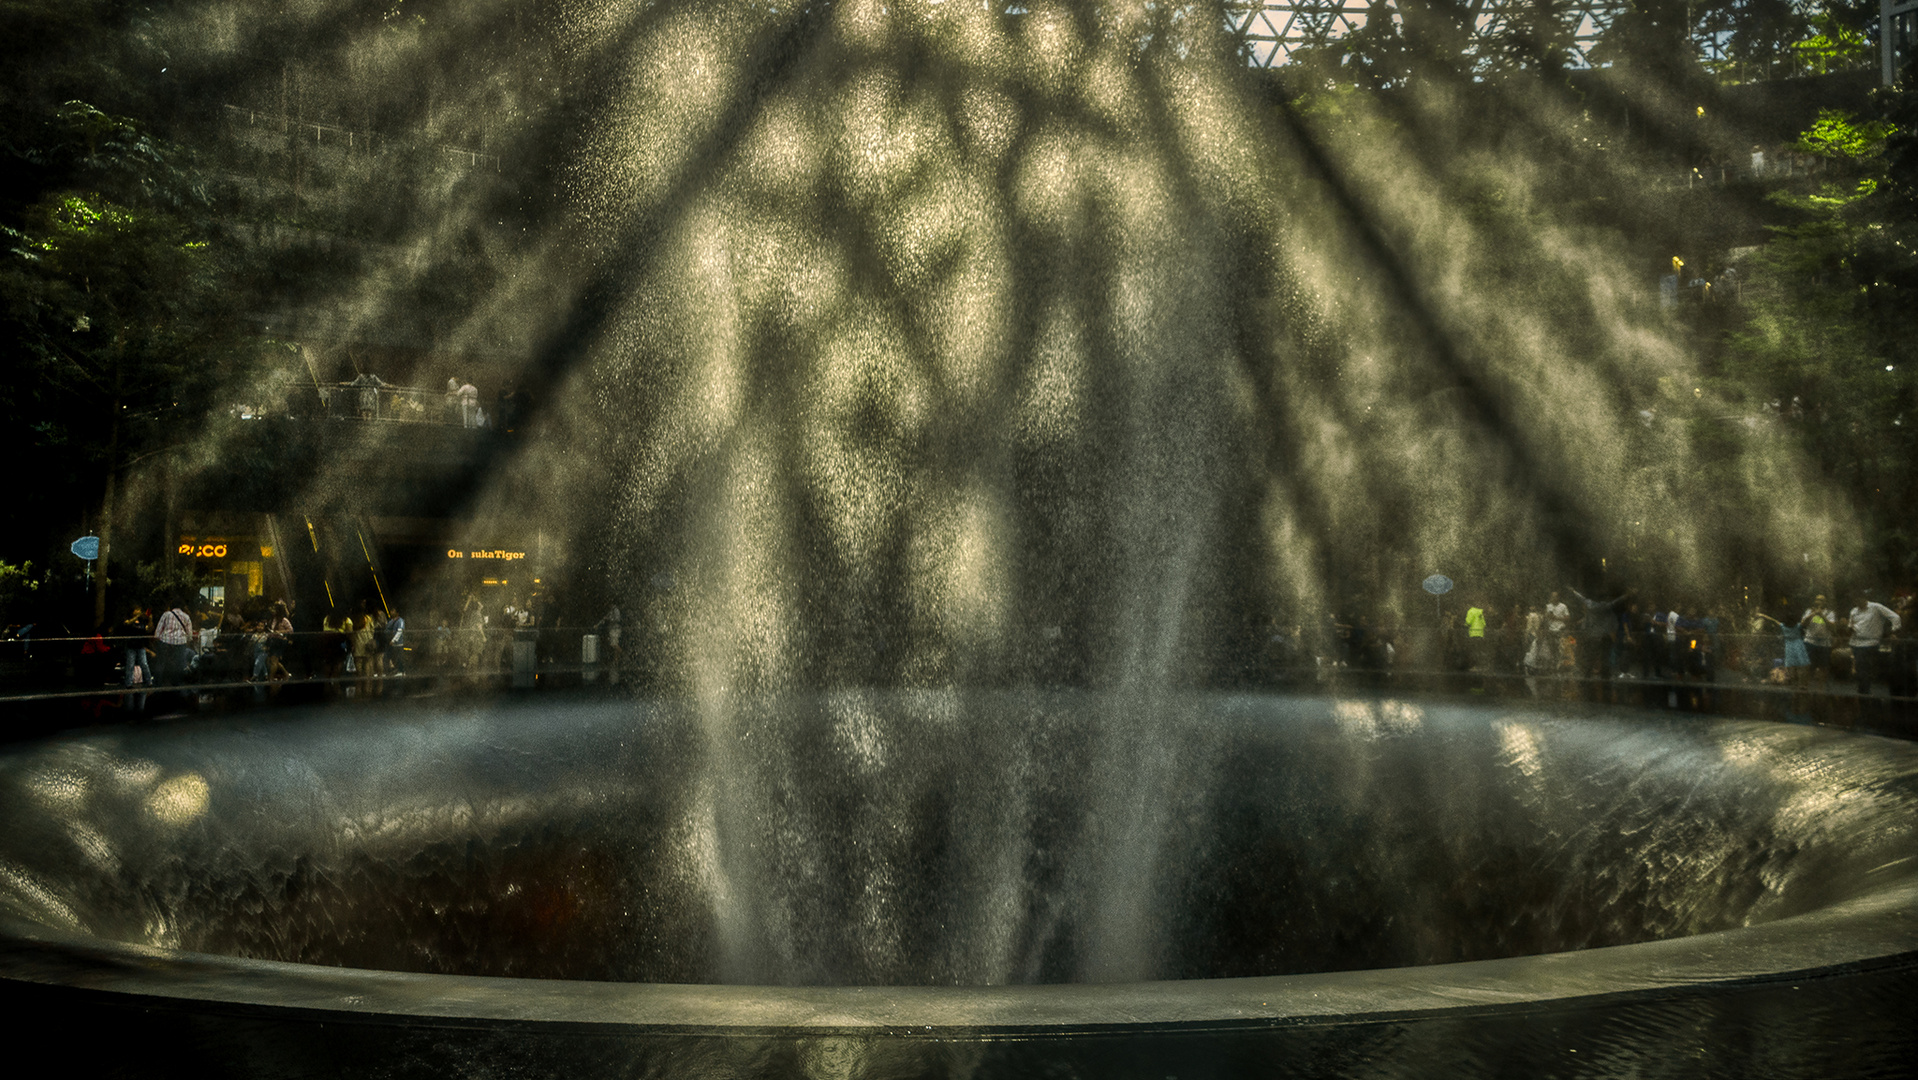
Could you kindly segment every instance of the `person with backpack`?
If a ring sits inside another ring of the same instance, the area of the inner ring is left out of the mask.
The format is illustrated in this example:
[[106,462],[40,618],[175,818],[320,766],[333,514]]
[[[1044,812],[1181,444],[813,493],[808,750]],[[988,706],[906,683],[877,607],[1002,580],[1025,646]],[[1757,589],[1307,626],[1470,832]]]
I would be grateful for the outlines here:
[[404,641],[405,623],[403,616],[396,610],[387,611],[385,621],[375,626],[375,643],[381,657],[393,676],[402,677],[406,675],[404,658],[406,649]]
[[185,682],[192,656],[192,643],[196,634],[192,618],[177,600],[155,621],[154,633],[156,662],[153,669],[153,681],[156,686],[180,685]]

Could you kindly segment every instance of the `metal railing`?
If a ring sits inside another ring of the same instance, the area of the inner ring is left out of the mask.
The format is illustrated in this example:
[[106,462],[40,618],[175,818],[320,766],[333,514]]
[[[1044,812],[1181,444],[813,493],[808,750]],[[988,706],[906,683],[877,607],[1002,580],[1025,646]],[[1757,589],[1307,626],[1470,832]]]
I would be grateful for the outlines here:
[[[1605,682],[1614,680],[1759,686],[1848,685],[1853,678],[1850,650],[1841,642],[1831,649],[1826,670],[1785,669],[1783,643],[1777,635],[1730,633],[1694,638],[1696,648],[1641,641],[1573,641],[1528,667],[1528,641],[1494,632],[1477,645],[1457,634],[1405,630],[1378,633],[1356,648],[1332,640],[1308,641],[1286,634],[1247,654],[1239,670],[1214,673],[1229,684],[1322,682],[1351,675],[1455,675]],[[616,662],[606,639],[585,626],[520,628],[491,626],[483,628],[407,627],[397,651],[401,663],[437,672],[543,670],[552,665],[604,665]],[[128,650],[151,646],[152,638],[111,636],[38,636],[0,640],[0,694],[121,686]],[[208,628],[197,631],[190,674],[196,680],[247,676],[262,650],[295,676],[320,675],[343,664],[352,651],[352,635],[334,631],[299,631],[277,636]],[[1894,688],[1918,681],[1912,642],[1902,637],[1889,639],[1874,658],[1874,683],[1903,698]]]
[[1686,170],[1682,179],[1688,188],[1725,186],[1738,181],[1799,178],[1829,175],[1831,163],[1826,159],[1789,150],[1775,149],[1756,153],[1748,160],[1742,159],[1698,165]]
[[573,682],[620,681],[619,653],[588,628],[488,627],[406,629],[400,640],[355,651],[355,634],[336,630],[298,631],[288,634],[206,628],[195,632],[185,654],[170,653],[150,636],[12,637],[0,642],[0,702],[51,702],[108,699],[145,700],[147,695],[306,687],[337,689],[407,679],[426,687],[448,683],[476,688],[525,688],[556,678]]
[[[414,145],[398,139],[350,129],[345,127],[226,105],[224,109],[228,121],[255,129],[276,130],[283,134],[298,134],[303,140],[310,134],[314,147],[333,147],[349,151],[368,152],[389,146],[407,147]],[[459,162],[473,170],[485,165],[497,173],[501,167],[501,156],[444,144],[431,144],[429,149],[445,158]]]
[[491,416],[475,402],[462,403],[456,395],[441,391],[395,386],[360,386],[350,384],[320,385],[317,389],[325,415],[332,418],[403,423],[425,423],[475,427],[488,426]]

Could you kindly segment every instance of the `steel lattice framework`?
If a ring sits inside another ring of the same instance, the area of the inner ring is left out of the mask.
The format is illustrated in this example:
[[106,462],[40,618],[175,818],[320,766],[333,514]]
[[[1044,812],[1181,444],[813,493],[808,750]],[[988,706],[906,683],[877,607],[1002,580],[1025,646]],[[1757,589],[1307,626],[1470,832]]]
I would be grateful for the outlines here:
[[[1296,49],[1324,46],[1365,26],[1368,19],[1386,16],[1399,21],[1398,0],[1267,0],[1261,5],[1255,2],[1237,10],[1227,9],[1232,31],[1248,44],[1254,65],[1270,67],[1286,63]],[[1590,66],[1589,51],[1623,5],[1623,0],[1572,0],[1557,16],[1569,33],[1574,66]],[[1473,28],[1467,56],[1488,51],[1485,46],[1509,33],[1522,8],[1536,12],[1536,5],[1512,0],[1461,0],[1463,21]]]

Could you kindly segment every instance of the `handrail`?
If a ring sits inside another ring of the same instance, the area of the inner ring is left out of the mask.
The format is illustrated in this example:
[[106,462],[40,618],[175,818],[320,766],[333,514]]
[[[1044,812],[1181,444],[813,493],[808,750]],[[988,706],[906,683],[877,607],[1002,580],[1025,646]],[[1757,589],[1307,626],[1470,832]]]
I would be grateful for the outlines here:
[[370,387],[344,384],[320,385],[318,392],[327,415],[331,417],[396,422],[420,422],[476,426],[477,410],[473,407],[462,408],[456,393],[395,386]]
[[[1522,651],[1523,639],[1484,638],[1487,653],[1476,666],[1459,663],[1453,650],[1378,663],[1371,651],[1355,654],[1332,641],[1302,642],[1290,637],[1284,645],[1249,652],[1236,677],[1247,684],[1337,683],[1345,680],[1451,678],[1563,686],[1598,685],[1759,690],[1791,694],[1815,692],[1814,686],[1849,686],[1855,674],[1832,675],[1829,668],[1806,668],[1804,681],[1776,681],[1784,645],[1778,634],[1720,633],[1708,668],[1688,657],[1648,656],[1634,643],[1620,642],[1615,667],[1607,663],[1598,675],[1582,654],[1575,666],[1555,662],[1551,670],[1527,670],[1520,664],[1498,662]],[[527,674],[488,666],[509,642],[541,641],[545,659],[534,663],[538,674],[572,669],[571,662],[556,659],[551,648],[570,655],[585,636],[598,635],[600,663],[581,670],[613,671],[603,633],[583,624],[552,627],[471,627],[407,626],[400,646],[425,675]],[[119,667],[124,651],[154,642],[152,635],[10,637],[0,641],[0,659],[12,668],[14,686],[65,683],[70,687],[88,663],[100,674]],[[200,627],[191,638],[199,653],[217,662],[212,675],[258,658],[252,632]],[[267,637],[283,645],[270,651],[301,671],[322,663],[313,649],[329,639],[350,647],[354,631],[300,630]],[[1899,638],[1886,638],[1877,659],[1874,682],[1895,689],[1888,664],[1910,661]],[[70,691],[85,696],[120,689],[103,683],[95,689]],[[1841,640],[1832,647],[1842,660],[1850,645]],[[1889,700],[1918,700],[1909,695],[1891,694]],[[91,641],[99,646],[89,654],[81,649]],[[1231,683],[1232,672],[1218,673]],[[183,685],[213,685],[190,680]],[[1820,672],[1831,678],[1810,679]],[[1461,634],[1453,644],[1467,643]]]
[[[343,138],[347,150],[365,149],[370,152],[376,143],[383,144],[398,142],[409,147],[414,145],[392,137],[357,131],[338,125],[323,123],[280,114],[267,113],[228,104],[223,107],[230,120],[243,120],[250,127],[277,125],[281,131],[313,131],[315,145],[322,145],[329,134],[337,141]],[[495,172],[501,171],[501,155],[471,150],[449,144],[429,144],[430,148],[446,155],[464,158],[469,166],[476,168],[483,162],[489,162]]]
[[392,385],[360,386],[349,382],[304,386],[275,395],[269,402],[235,404],[231,412],[244,420],[300,414],[287,402],[296,395],[310,404],[317,394],[321,415],[333,419],[473,427],[493,427],[494,418],[479,402],[462,403],[455,392]]

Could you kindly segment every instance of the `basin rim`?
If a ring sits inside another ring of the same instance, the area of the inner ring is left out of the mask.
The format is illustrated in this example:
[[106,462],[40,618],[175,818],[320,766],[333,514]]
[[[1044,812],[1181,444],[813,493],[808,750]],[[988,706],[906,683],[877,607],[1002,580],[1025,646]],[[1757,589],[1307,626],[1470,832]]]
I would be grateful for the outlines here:
[[[975,986],[779,986],[613,982],[420,973],[301,964],[151,946],[98,937],[0,912],[0,984],[28,984],[139,999],[142,1006],[334,1017],[365,1023],[573,1028],[724,1035],[924,1036],[1294,1026],[1545,1007],[1582,1000],[1723,991],[1739,986],[1834,978],[1888,968],[1918,970],[1918,855],[1907,855],[1866,874],[1881,879],[1835,903],[1790,917],[1726,930],[1601,948],[1434,965],[1182,981]],[[1614,708],[1555,709],[1559,715],[1610,715]],[[1878,741],[1880,737],[1826,730],[1824,737]]]
[[296,964],[129,944],[0,916],[0,980],[166,1000],[188,1008],[338,1015],[359,1022],[463,1026],[564,1027],[720,1035],[945,1036],[963,1034],[1296,1026],[1522,1008],[1617,996],[1650,997],[1754,984],[1829,978],[1890,967],[1918,969],[1918,878],[1909,877],[1827,908],[1755,926],[1622,946],[1437,965],[1257,977],[1129,983],[992,986],[776,986],[628,983],[430,974]]

